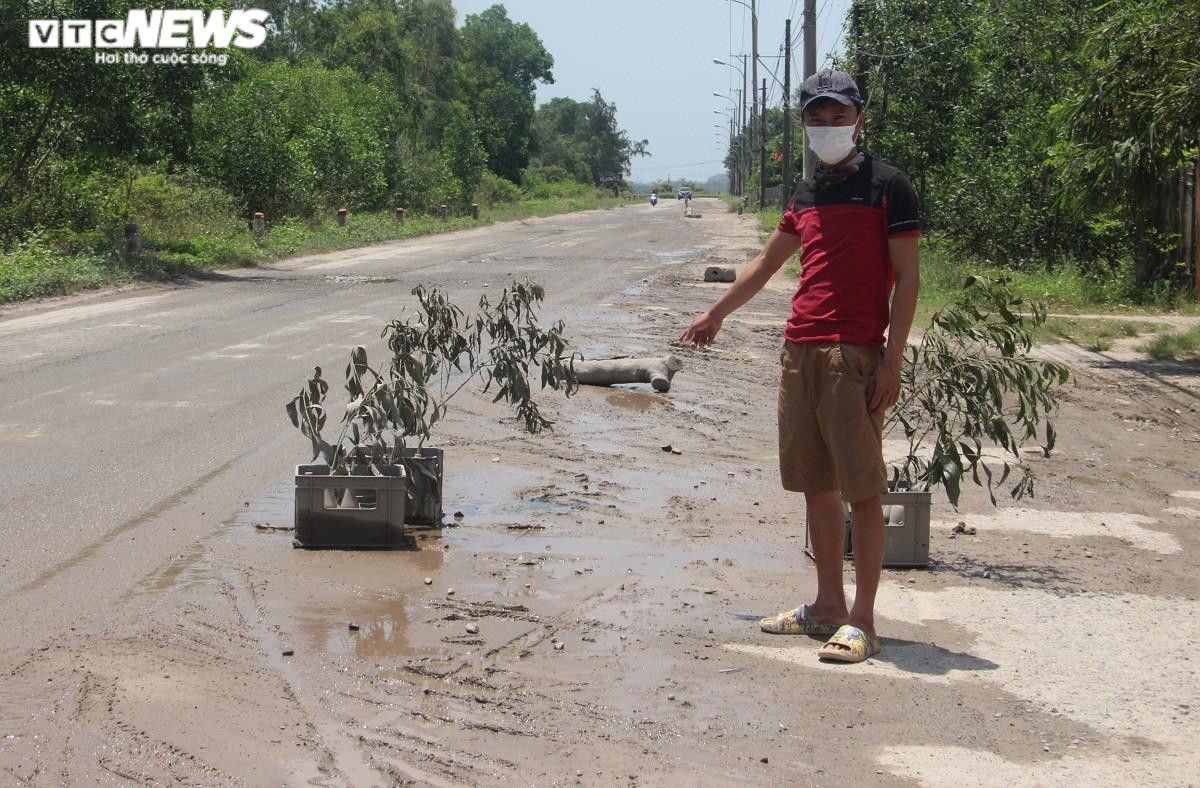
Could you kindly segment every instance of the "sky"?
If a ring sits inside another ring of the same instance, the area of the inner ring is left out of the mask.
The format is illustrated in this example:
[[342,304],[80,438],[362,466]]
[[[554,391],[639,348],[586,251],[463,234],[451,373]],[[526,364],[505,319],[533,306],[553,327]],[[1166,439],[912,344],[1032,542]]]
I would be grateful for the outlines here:
[[[630,180],[641,182],[683,177],[701,181],[724,171],[722,163],[727,142],[729,116],[715,113],[732,109],[732,101],[712,96],[714,92],[733,95],[743,82],[736,70],[712,63],[715,58],[740,64],[740,53],[750,53],[749,9],[734,0],[603,0],[594,3],[577,0],[501,0],[513,20],[530,24],[554,59],[554,84],[538,86],[538,105],[560,95],[584,101],[596,87],[607,101],[616,104],[618,124],[635,140],[648,139],[651,156],[634,158]],[[757,0],[759,22],[760,80],[768,79],[768,106],[779,106],[781,96],[784,19],[793,19],[793,91],[799,84],[802,65],[802,0]],[[850,0],[817,0],[817,67],[828,64],[827,54],[842,52],[841,38]],[[453,0],[461,25],[467,15],[485,10],[498,0]]]

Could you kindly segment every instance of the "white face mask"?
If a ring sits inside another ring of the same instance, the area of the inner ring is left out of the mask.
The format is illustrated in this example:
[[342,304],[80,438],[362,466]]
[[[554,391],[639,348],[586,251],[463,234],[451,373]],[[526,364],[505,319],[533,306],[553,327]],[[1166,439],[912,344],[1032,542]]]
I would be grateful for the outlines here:
[[855,148],[854,136],[857,125],[843,126],[805,126],[805,129],[808,139],[809,146],[818,157],[826,164],[835,164],[846,158]]

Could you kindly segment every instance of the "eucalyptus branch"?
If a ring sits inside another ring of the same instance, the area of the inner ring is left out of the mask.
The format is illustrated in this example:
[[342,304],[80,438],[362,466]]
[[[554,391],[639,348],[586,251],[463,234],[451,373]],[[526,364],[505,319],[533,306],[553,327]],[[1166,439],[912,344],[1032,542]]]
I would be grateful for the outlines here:
[[[382,332],[393,355],[388,369],[378,371],[367,363],[365,348],[354,347],[346,373],[346,387],[351,397],[336,444],[326,444],[320,436],[325,414],[320,405],[327,387],[317,374],[305,390],[287,406],[292,422],[313,439],[314,447],[328,450],[331,468],[341,462],[341,450],[349,433],[353,432],[356,447],[369,444],[375,451],[390,446],[391,457],[403,459],[404,439],[414,436],[421,447],[444,413],[448,403],[471,382],[484,378],[484,392],[497,385],[496,401],[504,398],[523,420],[531,433],[551,425],[539,412],[528,377],[533,367],[541,369],[541,388],[563,389],[568,397],[577,389],[571,364],[577,354],[570,353],[561,321],[544,330],[537,322],[537,306],[545,298],[542,287],[526,279],[504,289],[494,306],[481,296],[477,313],[468,315],[451,303],[440,288],[415,287],[412,292],[421,307],[414,317],[393,319]],[[299,411],[310,406],[319,407],[319,419],[306,411],[302,420]],[[464,372],[465,376],[455,386],[454,375]],[[484,350],[485,337],[491,344]],[[361,425],[366,436],[358,435]]]
[[[1067,368],[1055,362],[1028,358],[1027,354],[1033,345],[1031,330],[1045,320],[1045,307],[1032,304],[1033,318],[1022,316],[1023,302],[1008,289],[1006,280],[991,281],[970,276],[956,301],[936,313],[920,343],[906,352],[905,389],[886,420],[885,429],[890,434],[898,423],[903,425],[909,452],[897,469],[898,481],[944,484],[950,501],[957,506],[960,478],[969,469],[974,480],[992,492],[993,476],[984,459],[983,440],[994,442],[1016,458],[1013,466],[1005,459],[1002,484],[1015,464],[1023,473],[1012,493],[1016,497],[1032,492],[1032,475],[1018,452],[1022,442],[1035,436],[1043,424],[1046,436],[1044,450],[1048,455],[1055,441],[1051,417],[1058,404],[1054,387],[1069,379]],[[929,460],[923,459],[921,449],[930,442],[934,445]],[[986,483],[978,476],[982,464]]]

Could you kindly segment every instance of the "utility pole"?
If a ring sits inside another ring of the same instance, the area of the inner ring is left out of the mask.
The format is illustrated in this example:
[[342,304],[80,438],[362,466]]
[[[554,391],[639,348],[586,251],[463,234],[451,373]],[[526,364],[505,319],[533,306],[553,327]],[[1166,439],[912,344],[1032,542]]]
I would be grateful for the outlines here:
[[[750,180],[750,160],[749,151],[746,151],[746,121],[751,120],[746,115],[746,104],[750,99],[750,91],[746,89],[746,57],[743,52],[742,59],[742,128],[740,128],[739,140],[742,140],[742,191],[745,192],[745,182]],[[750,83],[750,90],[754,89],[754,84]]]
[[[751,152],[756,144],[760,150],[765,148],[762,137],[763,129],[758,120],[759,116],[757,97],[757,87],[758,39],[757,4],[756,0],[750,0],[752,45],[751,60],[751,84],[752,98],[751,121]],[[760,170],[760,185],[764,175]]]
[[791,18],[785,20],[784,83],[783,96],[783,158],[781,200],[781,210],[786,210],[792,191],[792,122],[790,110],[791,70]]
[[[803,75],[806,80],[816,72],[816,0],[805,0],[803,29],[804,39],[804,52]],[[806,180],[812,177],[816,162],[816,157],[808,146],[807,136],[804,145],[803,158],[804,176]]]
[[730,152],[733,159],[733,165],[730,169],[731,173],[730,186],[730,193],[736,195],[737,193],[737,172],[739,168],[738,156],[734,145],[735,141],[734,132],[734,118],[731,114],[729,128]]
[[743,89],[737,89],[738,96],[736,132],[731,138],[731,143],[733,147],[736,166],[735,180],[739,186],[735,194],[739,197],[742,193],[742,175],[744,152],[741,140],[745,132],[745,98]]
[[759,206],[760,210],[765,209],[766,187],[765,183],[766,169],[766,154],[765,141],[767,98],[767,81],[764,77],[762,81],[762,100],[760,122],[759,158],[760,168],[760,195]]

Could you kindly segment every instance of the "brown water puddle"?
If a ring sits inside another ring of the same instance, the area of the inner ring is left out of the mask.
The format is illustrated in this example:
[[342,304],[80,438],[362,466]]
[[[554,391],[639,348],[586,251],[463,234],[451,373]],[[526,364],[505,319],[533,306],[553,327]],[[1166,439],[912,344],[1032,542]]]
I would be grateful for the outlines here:
[[[591,476],[549,468],[515,468],[474,452],[449,453],[444,502],[447,527],[414,532],[414,549],[385,551],[309,551],[292,549],[293,485],[291,474],[281,477],[233,518],[223,532],[185,552],[141,587],[153,594],[210,580],[220,565],[257,579],[255,593],[297,655],[321,654],[338,661],[348,658],[386,664],[396,659],[438,663],[489,650],[542,626],[537,622],[575,605],[600,590],[640,576],[678,584],[692,596],[699,581],[684,578],[689,562],[714,556],[710,542],[630,538],[628,519],[671,493],[698,497],[693,480],[654,469],[609,467]],[[619,406],[643,412],[671,401],[651,392],[618,390],[605,394]],[[655,520],[646,527],[656,535],[663,527]],[[605,641],[589,647],[602,649],[614,645]],[[742,549],[737,561],[752,560]]]
[[408,635],[410,619],[407,596],[402,595],[360,601],[353,604],[332,609],[327,606],[303,611],[299,619],[300,631],[304,640],[319,652],[363,659],[439,654],[441,650],[428,644],[418,645],[411,642]]
[[624,409],[632,410],[639,413],[646,413],[656,406],[669,404],[669,400],[662,396],[654,393],[633,389],[618,389],[606,396],[606,402],[614,406]]

